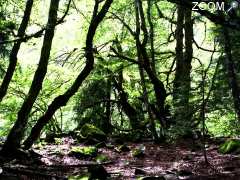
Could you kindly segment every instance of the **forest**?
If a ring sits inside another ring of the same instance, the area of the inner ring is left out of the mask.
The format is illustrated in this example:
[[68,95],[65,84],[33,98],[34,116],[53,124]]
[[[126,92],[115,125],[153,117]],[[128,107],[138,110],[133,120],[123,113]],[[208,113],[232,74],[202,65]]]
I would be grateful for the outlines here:
[[215,179],[240,179],[240,40],[240,0],[60,0],[0,0],[0,180],[98,180],[114,179],[119,180],[140,180]]

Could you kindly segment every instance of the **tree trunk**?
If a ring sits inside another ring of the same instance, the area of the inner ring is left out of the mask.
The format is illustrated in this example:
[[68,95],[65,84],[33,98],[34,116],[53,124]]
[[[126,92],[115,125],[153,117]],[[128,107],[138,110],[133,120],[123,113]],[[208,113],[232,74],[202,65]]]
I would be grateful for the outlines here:
[[[156,133],[155,123],[154,119],[153,112],[149,103],[148,93],[147,91],[145,79],[144,68],[144,61],[141,52],[141,42],[139,41],[140,37],[140,22],[139,15],[140,17],[139,9],[139,5],[137,5],[136,8],[136,44],[137,48],[138,64],[139,71],[142,89],[143,91],[143,102],[148,113],[149,117],[150,125],[150,129],[154,140],[157,141],[158,141],[159,138],[157,132]],[[155,74],[155,68],[153,42],[153,25],[150,20],[151,28],[151,53],[152,57],[151,62],[151,67],[154,74]],[[148,19],[152,19],[150,17],[150,7],[148,7]],[[147,39],[148,38],[146,34],[145,37],[145,39]],[[148,40],[144,40],[142,40],[146,42]],[[138,4],[139,4],[139,2],[135,2]],[[150,6],[149,3],[148,5]],[[141,4],[140,5],[141,7]]]
[[[15,42],[10,53],[9,62],[8,68],[0,87],[0,103],[4,97],[7,93],[7,90],[11,81],[16,68],[17,62],[17,55],[19,51],[22,41],[20,40],[16,42]],[[30,17],[33,4],[33,0],[27,0],[25,9],[24,13],[20,26],[18,30],[17,37],[20,38],[24,37],[27,26],[29,22]]]
[[28,121],[28,117],[30,112],[37,97],[42,87],[42,84],[45,76],[47,72],[48,60],[49,60],[52,43],[52,42],[54,35],[54,31],[57,20],[57,15],[59,3],[60,0],[51,0],[51,1],[47,26],[48,26],[47,30],[45,32],[39,63],[39,64],[34,76],[29,92],[25,100],[24,101],[22,106],[18,113],[17,119],[7,138],[6,142],[5,142],[3,147],[2,150],[3,153],[7,153],[12,150],[19,148],[24,135],[26,126]]
[[226,27],[223,27],[224,42],[225,48],[226,58],[226,62],[228,77],[229,85],[232,92],[232,94],[234,105],[235,111],[237,115],[238,119],[239,122],[240,120],[240,94],[239,89],[240,91],[238,84],[236,72],[234,65],[234,61],[232,56],[232,52],[231,41],[228,30]]
[[[135,0],[136,26],[136,35],[135,37],[136,45],[138,53],[138,58],[140,55],[143,60],[143,67],[145,70],[150,80],[153,85],[157,104],[158,108],[154,108],[157,110],[156,115],[160,121],[161,125],[164,127],[166,127],[165,106],[165,101],[167,96],[165,88],[163,83],[157,76],[155,72],[151,67],[151,63],[146,49],[146,45],[148,41],[148,33],[145,21],[144,12],[142,5],[142,1],[140,0]],[[143,31],[143,35],[144,35],[142,42],[140,40],[140,34],[141,29]]]
[[126,92],[124,90],[122,86],[122,73],[123,72],[119,73],[119,77],[117,77],[121,80],[118,82],[114,77],[113,82],[118,92],[120,98],[120,102],[123,110],[124,112],[127,116],[129,118],[130,124],[133,130],[136,130],[141,128],[140,125],[140,117],[139,117],[137,112],[135,108],[131,106],[131,105],[128,101],[128,96]]
[[112,82],[112,78],[110,73],[108,74],[109,76],[106,83],[106,95],[107,93],[106,100],[107,100],[105,104],[105,109],[106,119],[103,120],[103,127],[102,125],[103,131],[107,134],[108,134],[112,132],[111,115],[111,96]]
[[[193,53],[192,45],[193,35],[193,25],[191,17],[191,10],[185,8],[179,5],[178,6],[178,12],[176,32],[176,70],[174,82],[173,96],[173,100],[175,111],[174,117],[177,123],[181,127],[185,127],[179,129],[184,130],[191,127],[191,113],[189,103],[190,88],[191,82],[190,76],[191,72],[191,65]],[[183,40],[185,40],[185,52],[183,52],[184,44]],[[183,35],[183,30],[185,30],[185,38]]]
[[26,139],[24,143],[24,147],[25,149],[29,149],[38,138],[40,135],[41,131],[46,124],[52,119],[52,117],[57,110],[61,107],[66,105],[69,100],[77,91],[83,82],[91,72],[93,68],[94,63],[93,44],[93,40],[97,29],[99,25],[102,21],[109,9],[113,1],[114,0],[106,0],[104,5],[103,5],[101,10],[97,14],[99,5],[100,2],[96,1],[92,18],[88,31],[86,41],[85,58],[86,56],[86,65],[73,84],[64,94],[59,96],[55,98],[51,104],[49,105],[47,110],[45,114],[41,117],[39,119],[35,125],[32,129],[30,134],[28,138]]

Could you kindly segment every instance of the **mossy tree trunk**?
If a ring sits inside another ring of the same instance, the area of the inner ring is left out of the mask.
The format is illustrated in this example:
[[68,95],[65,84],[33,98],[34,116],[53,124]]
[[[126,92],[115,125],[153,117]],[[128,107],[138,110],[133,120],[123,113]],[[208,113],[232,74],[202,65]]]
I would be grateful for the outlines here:
[[[146,46],[147,46],[149,35],[146,24],[145,16],[143,8],[142,1],[140,0],[135,0],[135,4],[136,24],[135,43],[136,43],[138,58],[143,60],[142,61],[142,66],[146,72],[150,80],[153,85],[154,93],[155,93],[156,101],[157,108],[154,109],[158,111],[155,114],[158,119],[159,120],[161,125],[165,128],[166,126],[165,105],[165,102],[167,95],[165,87],[163,83],[157,76],[155,72],[155,69],[152,68],[151,59],[148,54]],[[143,34],[143,40],[141,40],[141,34]]]
[[[177,15],[176,38],[176,69],[174,82],[173,87],[173,101],[175,113],[174,111],[174,117],[178,125],[183,132],[189,130],[191,127],[192,122],[191,121],[191,112],[189,103],[191,79],[190,80],[191,70],[191,65],[193,54],[192,42],[193,40],[193,23],[191,18],[192,14],[191,10],[185,8],[185,7],[178,5],[177,9]],[[184,50],[185,47],[185,52]]]

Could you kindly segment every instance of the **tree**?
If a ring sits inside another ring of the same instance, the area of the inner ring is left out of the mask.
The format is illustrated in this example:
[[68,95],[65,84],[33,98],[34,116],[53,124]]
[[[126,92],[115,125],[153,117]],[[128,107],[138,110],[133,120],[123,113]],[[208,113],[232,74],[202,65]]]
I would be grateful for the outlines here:
[[228,77],[229,84],[229,88],[231,89],[234,105],[235,111],[237,115],[238,119],[239,122],[240,120],[240,97],[238,81],[236,73],[234,60],[232,54],[232,48],[231,44],[232,42],[230,37],[228,28],[224,27],[223,27],[224,45],[224,49],[226,56],[226,66]]
[[43,127],[49,122],[56,111],[61,107],[66,105],[66,104],[69,100],[77,91],[81,85],[82,83],[91,72],[93,68],[94,62],[94,55],[93,42],[94,36],[99,25],[101,23],[109,9],[113,1],[114,0],[106,0],[100,11],[98,13],[100,2],[96,0],[95,3],[94,10],[92,16],[91,22],[88,29],[86,41],[85,56],[86,60],[86,64],[84,68],[78,76],[72,85],[64,94],[59,96],[55,98],[51,104],[49,105],[47,110],[43,116],[41,116],[35,125],[32,129],[30,134],[28,138],[26,139],[24,143],[24,147],[25,149],[29,149],[38,138]]
[[4,154],[8,154],[12,155],[16,149],[20,148],[21,142],[24,136],[25,129],[28,121],[28,117],[30,112],[37,97],[42,87],[42,84],[47,71],[48,61],[49,61],[50,53],[52,45],[52,41],[54,36],[54,32],[57,21],[57,15],[59,3],[59,0],[51,0],[49,12],[49,14],[47,26],[48,28],[45,33],[42,48],[39,62],[38,67],[36,71],[29,91],[27,96],[22,105],[18,113],[17,119],[7,138],[7,139],[2,149],[2,153]]
[[[173,89],[173,103],[175,107],[175,112],[174,116],[179,126],[187,129],[191,128],[192,123],[191,118],[192,120],[192,114],[189,102],[190,98],[191,78],[190,79],[192,65],[191,65],[193,54],[192,42],[193,40],[193,27],[192,14],[191,10],[187,9],[180,5],[178,5],[177,16],[177,24],[175,36],[176,36],[176,69],[174,82]],[[183,51],[185,47],[185,53]],[[179,128],[182,129],[184,128]]]
[[[12,79],[17,63],[17,56],[21,45],[23,41],[24,40],[20,40],[16,42],[15,42],[10,53],[9,62],[9,64],[5,75],[0,87],[0,103],[6,94],[8,87]],[[33,0],[27,0],[25,9],[21,24],[20,25],[18,30],[17,37],[22,38],[25,36],[25,32],[27,28],[29,21],[33,4]]]

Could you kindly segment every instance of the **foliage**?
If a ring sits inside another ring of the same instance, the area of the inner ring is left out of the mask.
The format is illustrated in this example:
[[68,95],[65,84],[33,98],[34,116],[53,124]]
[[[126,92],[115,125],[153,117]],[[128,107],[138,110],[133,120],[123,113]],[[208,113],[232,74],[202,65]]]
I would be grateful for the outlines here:
[[238,153],[240,153],[240,140],[236,139],[231,139],[229,140],[228,140],[222,144],[221,144],[219,148],[219,152],[223,154]]

